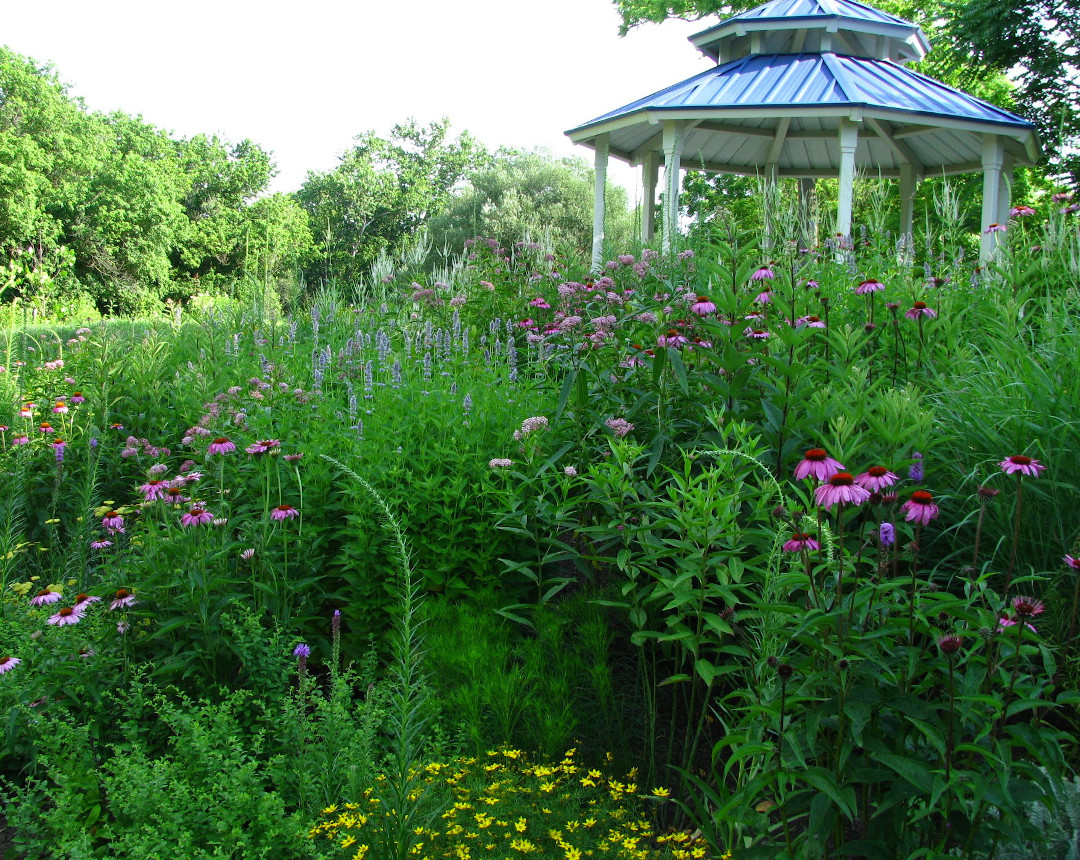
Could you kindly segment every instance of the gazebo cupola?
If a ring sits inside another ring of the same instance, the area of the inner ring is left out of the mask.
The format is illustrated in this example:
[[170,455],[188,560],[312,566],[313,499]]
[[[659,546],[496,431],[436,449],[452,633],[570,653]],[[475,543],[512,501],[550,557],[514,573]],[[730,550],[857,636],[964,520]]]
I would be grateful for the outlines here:
[[598,117],[567,132],[571,140],[594,149],[596,170],[593,264],[601,265],[606,167],[610,155],[642,168],[644,189],[643,239],[651,242],[661,159],[665,166],[665,200],[663,248],[670,251],[676,230],[681,160],[707,171],[800,179],[800,191],[809,191],[817,178],[836,177],[839,183],[836,232],[850,236],[853,182],[856,172],[899,181],[902,231],[910,234],[916,186],[924,177],[983,172],[982,257],[992,256],[998,234],[984,229],[1008,219],[1011,177],[1015,164],[1033,164],[1040,154],[1031,122],[904,67],[905,63],[922,59],[930,48],[921,30],[912,23],[851,0],[774,0],[691,36],[691,43],[718,64],[713,68]]

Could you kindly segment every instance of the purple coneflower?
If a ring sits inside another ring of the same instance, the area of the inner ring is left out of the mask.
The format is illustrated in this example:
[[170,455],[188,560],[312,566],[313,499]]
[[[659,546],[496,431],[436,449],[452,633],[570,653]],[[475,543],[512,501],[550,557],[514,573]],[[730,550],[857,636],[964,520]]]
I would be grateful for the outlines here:
[[1044,612],[1045,606],[1043,602],[1032,597],[1018,596],[1011,599],[1011,604],[1017,615],[1024,618],[1036,616]]
[[834,505],[845,505],[860,506],[870,498],[870,492],[855,484],[852,475],[847,472],[838,472],[829,478],[827,482],[815,488],[815,497],[817,504],[829,511]]
[[44,422],[39,425],[39,432],[45,434],[54,433],[55,429],[48,422]]
[[165,494],[168,486],[164,481],[155,479],[149,481],[140,487],[140,491],[144,496],[144,501],[149,502],[166,498]]
[[1011,208],[1009,213],[1011,217],[1015,218],[1018,217],[1028,217],[1036,214],[1036,210],[1029,206],[1025,205],[1018,205],[1018,206]]
[[123,532],[124,528],[124,522],[123,518],[119,512],[114,510],[106,513],[102,520],[102,526],[112,532]]
[[273,520],[280,521],[294,518],[299,516],[299,511],[290,505],[283,504],[275,507],[271,512],[270,517]]
[[112,542],[108,540],[97,540],[90,543],[90,548],[96,550],[105,549],[112,546]]
[[795,467],[794,476],[796,480],[801,480],[811,476],[820,481],[826,481],[834,475],[844,471],[844,466],[838,461],[828,456],[825,450],[820,448],[812,448],[805,452],[803,460]]
[[550,304],[542,297],[538,297],[530,301],[528,305],[541,309],[550,309]]
[[915,320],[921,317],[936,318],[938,313],[931,308],[929,308],[925,302],[920,301],[916,301],[910,309],[905,312],[905,317],[909,319]]
[[72,625],[76,624],[82,620],[83,613],[78,609],[74,607],[64,607],[47,619],[47,623],[59,626]]
[[811,315],[796,319],[795,324],[796,328],[826,328],[826,323],[817,316]]
[[812,537],[807,533],[793,533],[791,538],[783,544],[782,549],[787,552],[800,552],[806,550],[816,550],[820,549],[819,542]]
[[985,234],[989,234],[1001,232],[1006,232],[1006,226],[996,222],[990,224],[984,231]]
[[75,596],[73,603],[74,608],[81,611],[93,603],[100,602],[103,598],[83,593],[81,593]]
[[953,655],[962,647],[963,641],[962,637],[952,635],[942,637],[938,640],[938,644],[942,652],[947,655]]
[[895,484],[898,479],[898,476],[882,466],[874,466],[870,467],[867,471],[856,476],[854,480],[860,486],[872,492],[879,492],[886,488]]
[[269,440],[261,440],[254,443],[245,449],[247,453],[256,455],[260,454],[264,454],[280,446],[280,440],[271,439]]
[[8,656],[0,656],[0,674],[5,673],[15,668],[22,662],[20,658]]
[[69,412],[69,408],[63,400],[56,400],[52,411],[55,414],[66,414]]
[[771,304],[773,296],[771,291],[767,290],[760,293],[755,297],[754,302],[758,304]]
[[240,558],[244,560],[250,560],[254,556],[255,552],[254,548],[245,548],[240,554]]
[[885,285],[881,282],[875,279],[863,280],[859,285],[853,288],[856,295],[864,295],[873,293],[884,289]]
[[1038,477],[1046,467],[1042,465],[1038,461],[1023,455],[1013,455],[1004,460],[999,463],[1000,468],[1007,474],[1020,474],[1032,477]]
[[751,281],[758,281],[770,279],[775,279],[775,274],[772,269],[767,266],[762,266],[755,271],[751,276]]
[[181,517],[181,525],[185,527],[195,526],[210,523],[213,519],[213,514],[203,508],[197,507],[193,507]]
[[913,522],[922,525],[926,525],[932,520],[937,518],[939,514],[939,508],[933,501],[932,493],[922,490],[916,490],[912,494],[910,499],[901,506],[901,510],[905,513],[905,521]]
[[677,347],[687,343],[688,339],[676,329],[669,329],[666,334],[659,335],[657,343],[658,347]]
[[690,307],[691,312],[699,316],[703,317],[716,312],[716,306],[708,297],[699,295],[694,303]]
[[742,333],[747,337],[753,339],[760,339],[762,340],[767,339],[771,336],[770,332],[764,329],[757,329],[749,327]]
[[284,455],[283,459],[287,462],[294,462],[298,461],[303,458],[304,454],[301,452],[292,454]]
[[85,402],[85,398],[80,391],[75,391],[71,397],[70,400],[71,403],[76,405]]
[[51,587],[47,587],[39,592],[36,596],[30,600],[30,605],[38,606],[52,604],[58,602],[61,598],[61,592],[53,589]]
[[114,594],[114,598],[109,606],[109,610],[114,611],[122,608],[126,608],[135,605],[137,602],[133,591],[124,588],[120,588]]
[[210,455],[225,454],[236,450],[235,444],[227,438],[221,437],[213,440],[208,447],[207,452]]
[[25,435],[19,435],[12,438],[11,444],[14,446],[24,445],[28,445],[30,441],[29,437]]
[[1068,566],[1075,572],[1080,572],[1080,558],[1075,558],[1070,555],[1066,555],[1063,560],[1067,566]]

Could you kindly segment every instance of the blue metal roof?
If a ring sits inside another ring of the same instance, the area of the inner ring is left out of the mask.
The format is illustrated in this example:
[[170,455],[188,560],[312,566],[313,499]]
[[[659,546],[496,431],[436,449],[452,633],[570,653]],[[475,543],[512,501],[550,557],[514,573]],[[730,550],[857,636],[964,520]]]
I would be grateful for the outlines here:
[[[1030,129],[1032,124],[1002,109],[892,62],[837,55],[837,53],[751,55],[716,67],[595,118],[566,133],[571,134],[639,113],[671,111],[701,111],[720,117],[725,109],[756,107],[767,108],[790,108],[794,116],[801,110],[825,107],[861,107]],[[808,0],[774,0],[778,3],[804,2]]]
[[906,20],[851,0],[772,0],[763,5],[728,18],[721,24],[770,18],[795,18],[842,17],[854,20],[882,24],[891,24],[911,29],[914,25]]

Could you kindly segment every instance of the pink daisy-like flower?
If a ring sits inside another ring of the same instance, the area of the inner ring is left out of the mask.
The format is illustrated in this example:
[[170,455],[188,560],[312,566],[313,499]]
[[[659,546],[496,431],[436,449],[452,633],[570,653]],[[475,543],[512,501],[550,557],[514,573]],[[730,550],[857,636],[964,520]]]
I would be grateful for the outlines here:
[[757,329],[749,327],[742,332],[747,338],[763,340],[767,339],[771,336],[770,332],[764,329]]
[[996,222],[990,224],[984,231],[985,234],[989,234],[1001,232],[1006,232],[1006,226]]
[[55,429],[48,422],[44,422],[39,425],[38,431],[44,434],[54,433]]
[[550,309],[550,304],[542,297],[537,297],[530,301],[528,305],[541,309]]
[[826,328],[826,323],[817,316],[811,315],[796,319],[795,324],[796,328]]
[[167,482],[160,480],[154,479],[149,481],[140,487],[140,491],[144,496],[144,501],[149,502],[165,498],[165,494],[168,487]]
[[819,481],[826,481],[834,475],[844,471],[844,466],[838,461],[828,456],[824,449],[814,448],[806,451],[803,460],[795,467],[794,476],[797,481],[811,476]]
[[31,418],[33,413],[33,404],[27,403],[20,409],[19,414],[20,417],[27,419]]
[[1032,597],[1018,596],[1011,599],[1011,605],[1018,616],[1024,618],[1031,617],[1044,613],[1045,607],[1043,602]]
[[690,307],[691,312],[699,316],[703,317],[716,312],[716,305],[706,296],[697,296],[695,302]]
[[240,558],[244,560],[250,560],[254,556],[255,552],[254,548],[245,548],[240,554]]
[[128,589],[120,588],[114,594],[114,598],[108,607],[111,612],[123,608],[127,608],[136,604],[137,602],[134,592]]
[[303,458],[304,455],[302,451],[294,454],[284,455],[283,459],[287,462],[294,462],[298,461]]
[[275,507],[270,514],[271,520],[281,521],[294,518],[299,516],[299,511],[290,505],[284,504]]
[[772,269],[767,266],[762,266],[755,271],[751,276],[751,281],[761,281],[775,278],[775,274]]
[[59,602],[62,596],[60,592],[49,587],[39,591],[36,596],[30,600],[30,604],[36,606],[47,605]]
[[117,531],[122,532],[124,529],[124,521],[120,513],[114,510],[106,513],[102,520],[103,527],[113,532]]
[[872,492],[879,492],[886,488],[894,485],[898,481],[898,476],[882,466],[872,466],[867,471],[856,476],[854,480],[860,486]]
[[198,507],[194,507],[182,516],[181,521],[182,526],[187,527],[201,525],[209,523],[213,520],[213,514],[203,508]]
[[925,302],[918,301],[913,304],[912,308],[905,312],[905,317],[909,319],[915,320],[921,317],[937,318],[937,312],[931,308],[929,308]]
[[22,662],[20,658],[8,656],[0,656],[0,674],[5,673],[15,668]]
[[1023,455],[1013,455],[1004,460],[999,463],[1000,468],[1007,474],[1020,474],[1032,477],[1037,477],[1044,471],[1046,467],[1042,465],[1038,461]]
[[[1011,617],[1003,616],[998,619],[998,625],[1003,628],[1009,628],[1017,625],[1019,622]],[[1023,625],[1036,634],[1038,632],[1036,627],[1029,623]]]
[[659,336],[657,343],[658,347],[678,347],[688,342],[688,339],[676,329],[669,329],[666,333]]
[[71,403],[76,405],[85,402],[85,398],[80,391],[75,391],[71,397],[70,400]]
[[19,435],[12,438],[12,446],[28,445],[30,441],[29,437],[25,435]]
[[66,414],[69,412],[69,408],[63,400],[56,400],[52,411],[55,414]]
[[860,506],[870,498],[870,492],[855,484],[852,475],[847,472],[838,472],[830,477],[827,482],[815,488],[815,497],[817,504],[829,511],[834,505],[845,505]]
[[207,453],[211,455],[225,454],[236,450],[235,444],[227,438],[221,437],[213,440],[208,447]]
[[96,550],[105,549],[112,546],[112,542],[108,540],[98,540],[90,543],[90,548]]
[[793,533],[792,537],[784,543],[782,549],[787,552],[800,552],[806,550],[816,550],[820,549],[820,545],[818,541],[806,533]]
[[1015,218],[1018,217],[1026,217],[1036,215],[1036,210],[1029,206],[1025,205],[1018,205],[1018,206],[1011,208],[1009,213],[1011,217]]
[[884,290],[885,286],[883,283],[875,279],[869,279],[863,281],[853,289],[856,295],[864,295],[873,293],[879,291]]
[[1063,560],[1067,566],[1071,568],[1075,572],[1080,572],[1080,558],[1075,558],[1070,555],[1066,555]]
[[81,593],[76,595],[73,604],[74,608],[81,611],[93,603],[100,602],[102,597]]
[[911,494],[911,498],[901,506],[906,521],[924,525],[937,518],[939,514],[939,508],[933,501],[932,493],[922,490],[916,490]]
[[79,609],[72,607],[63,607],[56,613],[47,619],[47,623],[59,626],[73,625],[82,620],[83,614]]
[[254,443],[245,449],[247,453],[255,455],[265,454],[280,446],[280,440],[271,439],[269,440],[261,440]]

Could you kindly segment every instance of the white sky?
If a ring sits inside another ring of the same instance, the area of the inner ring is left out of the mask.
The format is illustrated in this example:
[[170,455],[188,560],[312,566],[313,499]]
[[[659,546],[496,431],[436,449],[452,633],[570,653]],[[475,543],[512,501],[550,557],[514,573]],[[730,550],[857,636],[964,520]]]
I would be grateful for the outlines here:
[[[394,124],[414,115],[422,123],[448,116],[454,133],[467,129],[486,146],[547,147],[555,153],[591,157],[591,150],[571,145],[563,131],[705,69],[711,65],[685,39],[715,22],[671,22],[644,26],[622,39],[617,36],[619,17],[611,0],[409,0],[393,3],[358,0],[306,0],[300,3],[246,0],[35,0],[10,4],[0,20],[0,40],[16,52],[55,66],[60,78],[94,111],[122,110],[179,136],[215,133],[233,143],[247,137],[273,152],[279,171],[272,190],[296,190],[311,170],[331,170],[357,134],[370,129],[385,135]],[[611,177],[629,187],[634,200],[635,173],[613,167]]]

